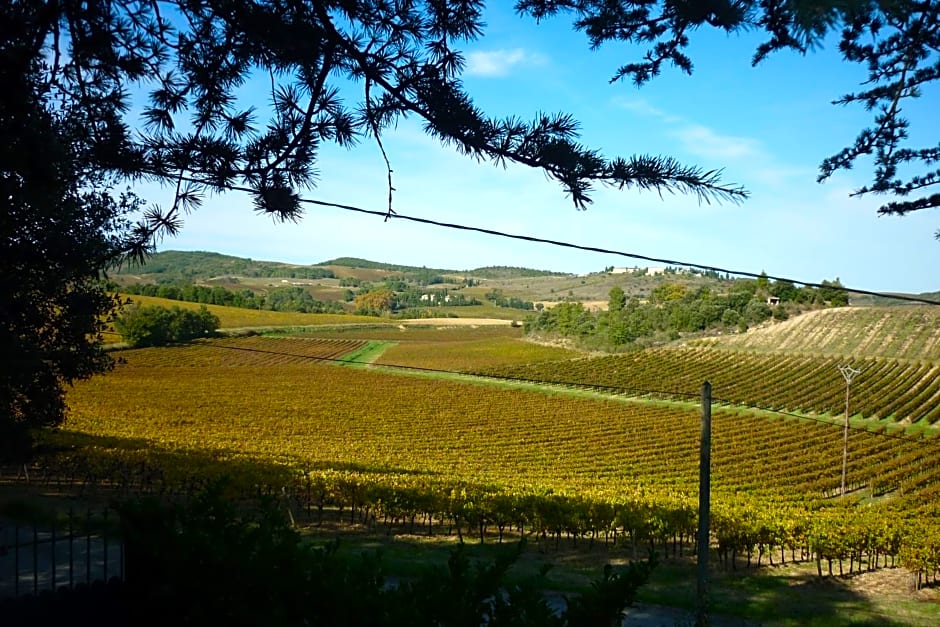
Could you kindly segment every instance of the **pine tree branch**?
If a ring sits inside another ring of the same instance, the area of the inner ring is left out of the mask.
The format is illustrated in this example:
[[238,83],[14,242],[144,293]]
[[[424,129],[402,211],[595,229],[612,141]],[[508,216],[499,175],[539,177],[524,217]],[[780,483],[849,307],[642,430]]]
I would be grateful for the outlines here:
[[[537,137],[549,129],[530,137],[529,147],[539,143],[537,150],[519,150],[525,143],[515,147],[487,140],[499,135],[499,123],[482,119],[467,97],[452,83],[439,77],[434,66],[425,66],[405,85],[395,85],[375,69],[368,56],[339,31],[324,8],[318,5],[315,9],[328,37],[356,62],[361,72],[394,97],[404,108],[425,120],[429,128],[444,141],[456,141],[462,152],[495,161],[511,161],[546,171],[563,185],[577,207],[583,210],[590,202],[591,181],[622,187],[634,186],[662,191],[694,192],[701,201],[724,200],[737,202],[747,198],[747,193],[742,187],[721,184],[717,171],[702,172],[696,168],[681,168],[672,160],[657,161],[644,157],[634,157],[629,162],[607,163],[564,138],[551,140],[547,137]],[[439,98],[447,101],[439,113],[432,103]],[[407,91],[413,91],[418,98],[408,97]]]

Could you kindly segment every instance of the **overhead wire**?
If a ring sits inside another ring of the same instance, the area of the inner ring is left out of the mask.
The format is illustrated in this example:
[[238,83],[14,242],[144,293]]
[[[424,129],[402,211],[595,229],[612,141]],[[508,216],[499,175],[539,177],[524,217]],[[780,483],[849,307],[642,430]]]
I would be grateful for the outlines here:
[[[865,295],[930,305],[940,306],[940,302],[918,296],[880,292],[847,286],[831,285],[741,270],[735,270],[699,263],[646,256],[641,254],[590,246],[520,234],[513,234],[497,230],[445,222],[398,213],[394,213],[390,218],[437,226],[445,228],[474,232],[528,242],[541,243],[562,247],[623,257],[671,266],[685,267],[722,274],[756,278],[763,278],[780,282],[788,282],[816,288],[829,289]],[[302,198],[301,202],[344,209],[387,218],[387,213],[334,203]]]
[[[306,198],[298,198],[300,203],[338,209],[382,218],[383,222],[391,220],[400,220],[455,230],[478,233],[521,241],[545,244],[560,247],[622,257],[670,266],[689,268],[721,274],[755,278],[762,278],[779,282],[787,282],[820,289],[830,289],[850,293],[936,306],[940,306],[940,302],[919,296],[905,294],[876,291],[842,285],[833,285],[743,270],[737,270],[701,263],[655,257],[637,253],[592,246],[522,234],[516,234],[488,228],[441,221],[394,212],[367,209],[353,205]],[[255,193],[252,189],[236,185],[225,185],[225,190]],[[194,182],[201,181],[186,178]]]

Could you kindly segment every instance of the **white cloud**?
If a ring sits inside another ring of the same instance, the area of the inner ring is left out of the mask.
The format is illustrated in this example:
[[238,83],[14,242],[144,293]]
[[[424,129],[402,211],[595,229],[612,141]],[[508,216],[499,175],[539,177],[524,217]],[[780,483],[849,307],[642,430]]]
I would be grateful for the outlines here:
[[612,102],[617,106],[631,112],[641,115],[657,118],[665,122],[672,124],[677,124],[683,122],[683,118],[669,113],[653,105],[646,100],[642,98],[615,97]]
[[707,127],[697,124],[689,124],[672,132],[672,135],[679,139],[685,151],[689,153],[708,158],[719,159],[742,159],[767,158],[758,141],[751,138],[719,134]]
[[528,67],[546,64],[547,60],[544,56],[519,48],[471,52],[467,57],[466,74],[474,76],[497,77],[507,76],[514,67]]
[[752,137],[723,134],[708,127],[662,109],[642,98],[631,98],[617,97],[612,101],[616,106],[636,114],[655,119],[663,123],[668,136],[678,139],[682,150],[689,155],[720,163],[735,162],[737,171],[746,173],[749,182],[778,188],[796,181],[813,181],[815,177],[815,168],[783,164],[768,151],[760,140]]

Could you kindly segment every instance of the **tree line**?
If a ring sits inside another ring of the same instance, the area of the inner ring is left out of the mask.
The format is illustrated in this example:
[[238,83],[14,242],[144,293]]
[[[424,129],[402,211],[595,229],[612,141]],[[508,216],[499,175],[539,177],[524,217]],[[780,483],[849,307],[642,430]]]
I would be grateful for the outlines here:
[[249,289],[234,291],[221,286],[203,286],[190,284],[136,284],[125,286],[111,286],[115,289],[127,294],[149,296],[179,301],[262,310],[308,313],[347,313],[341,302],[316,300],[307,290],[298,286],[288,286],[272,288],[262,295]]
[[620,286],[610,289],[607,311],[590,311],[581,302],[567,301],[542,311],[526,322],[526,333],[554,335],[575,339],[593,347],[619,348],[646,345],[679,339],[682,334],[721,330],[740,332],[770,319],[785,320],[793,313],[808,308],[848,305],[848,296],[838,279],[822,281],[820,289],[808,286],[799,287],[788,281],[770,281],[763,273],[758,279],[735,280],[727,291],[719,294],[713,287],[704,286],[693,289],[682,283],[667,282],[656,287],[645,302],[633,297],[629,298]]

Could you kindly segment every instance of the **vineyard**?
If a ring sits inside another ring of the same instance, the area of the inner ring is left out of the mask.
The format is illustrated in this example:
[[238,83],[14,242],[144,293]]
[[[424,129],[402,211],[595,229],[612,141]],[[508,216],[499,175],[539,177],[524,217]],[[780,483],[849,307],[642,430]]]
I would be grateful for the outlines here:
[[506,366],[575,358],[582,354],[572,349],[535,344],[524,340],[521,328],[508,326],[439,326],[423,325],[421,320],[415,320],[406,325],[354,325],[307,328],[302,333],[286,331],[294,337],[315,337],[327,339],[357,339],[392,343],[373,363],[387,365],[453,371],[471,371],[494,366]]
[[[454,533],[485,539],[508,531],[532,533],[545,542],[584,538],[592,542],[617,540],[673,552],[687,549],[695,530],[699,415],[693,405],[574,394],[555,388],[412,376],[378,368],[347,368],[328,361],[363,348],[364,339],[250,337],[205,342],[183,347],[127,351],[114,373],[78,384],[68,395],[71,417],[53,442],[68,449],[49,461],[49,474],[83,483],[173,494],[226,475],[246,493],[265,486],[288,495],[294,507],[315,517],[336,509],[352,522],[411,526],[432,533]],[[934,523],[940,489],[940,439],[891,436],[883,430],[852,429],[849,436],[848,499],[838,499],[843,431],[838,426],[755,410],[716,407],[713,413],[713,533],[723,562],[816,559],[819,571],[870,569],[899,561],[928,578],[940,567],[940,529]],[[639,355],[553,363],[544,368],[590,366],[595,390],[605,375],[641,388],[680,386],[666,375],[692,369],[700,350],[659,351],[658,360],[643,362]],[[749,364],[735,376],[740,384],[758,373],[797,372],[740,356],[721,367]],[[716,397],[748,397],[749,391],[726,391],[712,363]],[[707,369],[688,374],[684,384],[693,394]],[[646,380],[618,363],[649,368]],[[530,366],[527,378],[544,367]]]
[[845,382],[837,367],[847,363],[861,372],[853,381],[850,408],[852,414],[865,419],[881,419],[906,424],[932,425],[940,419],[940,362],[877,358],[843,358],[806,355],[750,353],[704,348],[662,348],[627,354],[478,370],[478,373],[524,380],[602,387],[629,395],[681,399],[696,395],[703,381],[712,382],[715,399],[724,403],[785,411],[841,415],[845,408]]

